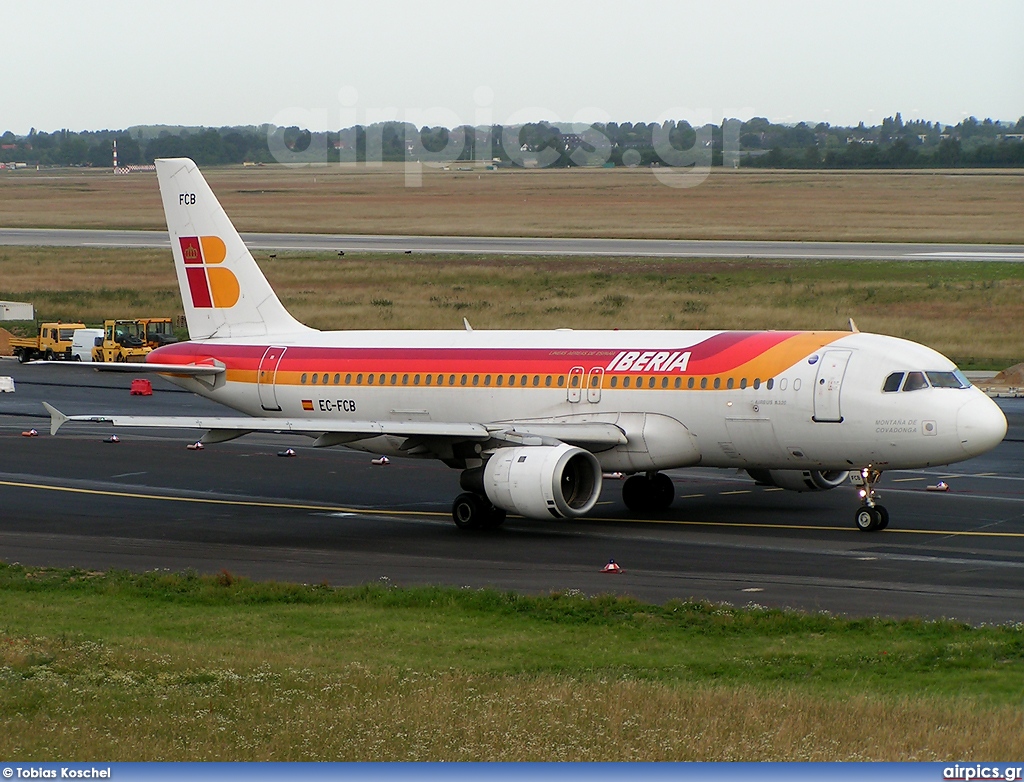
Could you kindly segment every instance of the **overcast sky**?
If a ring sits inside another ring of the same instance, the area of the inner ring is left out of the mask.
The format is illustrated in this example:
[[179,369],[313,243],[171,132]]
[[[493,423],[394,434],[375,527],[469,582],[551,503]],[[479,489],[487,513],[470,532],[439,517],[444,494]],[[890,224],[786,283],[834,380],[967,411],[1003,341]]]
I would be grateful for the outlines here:
[[105,2],[98,0],[4,2],[0,46],[0,131],[122,128],[138,124],[238,125],[274,122],[327,130],[386,119],[407,119],[419,125],[529,121],[651,121],[669,118],[700,121],[764,116],[775,122],[877,123],[891,114],[954,123],[968,115],[1015,121],[1024,113],[1024,3],[1019,0],[859,0],[855,2],[732,0],[728,3],[581,0],[447,3],[400,0],[354,3],[341,0]]

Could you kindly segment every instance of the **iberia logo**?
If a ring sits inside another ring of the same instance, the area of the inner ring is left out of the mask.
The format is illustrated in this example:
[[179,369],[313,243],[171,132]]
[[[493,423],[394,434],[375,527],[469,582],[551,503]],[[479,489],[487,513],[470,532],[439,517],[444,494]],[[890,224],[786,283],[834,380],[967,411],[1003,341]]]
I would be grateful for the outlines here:
[[226,248],[223,240],[216,236],[204,236],[200,237],[180,237],[179,240],[186,267],[186,273],[194,308],[229,308],[237,303],[240,291],[237,279],[230,270],[218,267],[226,258]]

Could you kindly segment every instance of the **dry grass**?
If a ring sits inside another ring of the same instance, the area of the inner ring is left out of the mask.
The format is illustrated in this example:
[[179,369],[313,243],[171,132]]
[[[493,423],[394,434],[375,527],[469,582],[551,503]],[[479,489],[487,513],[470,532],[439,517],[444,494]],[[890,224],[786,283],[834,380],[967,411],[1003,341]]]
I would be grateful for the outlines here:
[[[1024,173],[1017,171],[937,171],[837,172],[717,170],[699,187],[679,190],[660,184],[648,169],[574,170],[426,171],[422,187],[406,187],[402,165],[390,164],[380,168],[211,168],[204,172],[240,231],[394,234],[556,236],[857,241],[899,241],[1024,243],[1020,206],[1024,201]],[[107,227],[164,229],[164,221],[154,176],[151,172],[116,177],[108,171],[73,170],[0,172],[0,214],[5,227]]]
[[[556,676],[472,676],[460,673],[421,674],[353,668],[333,675],[309,670],[272,671],[198,668],[173,673],[158,668],[147,672],[94,669],[73,677],[49,674],[28,699],[42,701],[0,737],[0,755],[25,758],[70,757],[80,761],[228,760],[379,761],[786,761],[950,760],[965,757],[1012,759],[1024,752],[1024,718],[1018,708],[969,708],[926,700],[893,702],[864,696],[838,699],[741,687],[687,686],[635,681],[588,681]],[[255,714],[274,714],[273,722],[252,719]]]
[[[391,328],[461,328],[463,316],[476,328],[623,328],[844,329],[852,316],[861,329],[910,338],[969,364],[986,363],[998,369],[1024,359],[1024,333],[1005,324],[1024,322],[1024,269],[1016,264],[776,262],[678,260],[375,255],[315,255],[279,253],[276,259],[257,258],[287,307],[301,320],[322,329]],[[180,299],[169,254],[156,250],[0,248],[0,297],[33,301],[41,319],[101,323],[104,318],[181,313]]]

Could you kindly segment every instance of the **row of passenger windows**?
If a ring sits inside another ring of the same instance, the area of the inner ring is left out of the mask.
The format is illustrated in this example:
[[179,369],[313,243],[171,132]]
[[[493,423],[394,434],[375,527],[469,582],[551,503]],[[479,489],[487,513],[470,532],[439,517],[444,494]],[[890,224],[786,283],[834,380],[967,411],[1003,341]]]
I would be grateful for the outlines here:
[[970,382],[958,369],[950,372],[936,372],[932,371],[924,372],[917,371],[907,372],[893,372],[886,379],[883,386],[883,392],[890,393],[900,391],[906,392],[919,390],[931,387],[938,388],[953,388],[960,389],[970,387]]
[[[409,385],[464,386],[471,385],[489,387],[495,386],[524,387],[566,387],[566,375],[485,375],[403,374],[345,373],[343,385],[383,385]],[[730,389],[762,388],[761,378],[755,378],[751,381],[744,377],[739,379],[714,377],[711,381],[706,377],[697,378],[690,376],[685,379],[685,388],[690,389],[698,388]],[[684,378],[676,375],[671,383],[668,376],[657,377],[627,376],[621,378],[621,388],[643,388],[680,389],[684,387]],[[341,385],[343,376],[339,373],[312,373],[303,373],[300,378],[301,384],[322,385]],[[570,375],[568,387],[577,388],[581,385],[582,375]],[[591,375],[588,387],[597,388],[601,385],[601,375]],[[620,378],[612,375],[608,385],[612,388],[620,387]],[[769,378],[763,385],[768,390],[774,389],[774,379]]]

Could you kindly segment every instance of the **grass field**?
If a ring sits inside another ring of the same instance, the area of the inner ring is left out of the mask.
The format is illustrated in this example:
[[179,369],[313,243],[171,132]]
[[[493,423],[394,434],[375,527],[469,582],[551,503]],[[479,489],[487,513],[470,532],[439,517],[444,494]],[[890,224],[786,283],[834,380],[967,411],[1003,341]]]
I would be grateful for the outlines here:
[[[1024,196],[1024,172],[1018,170],[853,172],[716,170],[699,186],[682,190],[660,184],[650,169],[447,171],[426,170],[422,187],[407,187],[402,165],[387,164],[381,168],[331,166],[305,169],[224,167],[203,170],[212,187],[240,231],[394,234],[630,237],[657,238],[1024,243],[1024,220],[1019,219]],[[66,169],[62,170],[0,172],[0,223],[7,227],[165,228],[154,173],[115,176],[107,170]]]
[[[970,368],[1001,369],[1024,359],[1024,330],[1006,326],[1024,322],[1024,265],[991,263],[765,262],[651,259],[485,257],[429,255],[345,255],[280,253],[273,259],[261,254],[258,260],[287,307],[301,320],[319,328],[461,328],[463,316],[476,328],[625,328],[844,329],[852,316],[860,329],[905,337],[928,344]],[[0,247],[0,299],[32,301],[40,319],[100,323],[105,318],[179,313],[181,305],[169,252],[154,250],[24,248]]]
[[969,628],[958,624],[859,620],[682,602],[653,607],[627,599],[564,594],[532,598],[488,591],[374,586],[353,589],[248,583],[224,573],[214,578],[156,572],[138,575],[0,567],[0,756],[25,760],[572,760],[1019,760],[1024,750],[1024,633],[1020,627]]

